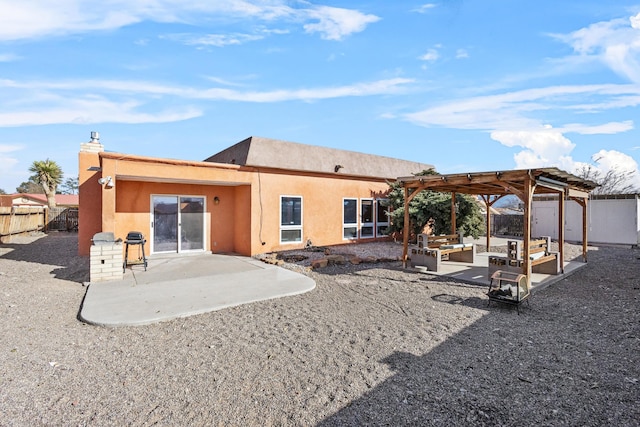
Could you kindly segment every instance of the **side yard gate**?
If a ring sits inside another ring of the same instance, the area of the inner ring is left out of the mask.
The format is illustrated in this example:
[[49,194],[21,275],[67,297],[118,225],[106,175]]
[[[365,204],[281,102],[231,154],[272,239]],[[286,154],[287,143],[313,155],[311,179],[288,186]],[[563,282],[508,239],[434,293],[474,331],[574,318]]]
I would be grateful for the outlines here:
[[496,236],[511,236],[513,237],[522,236],[524,225],[524,216],[515,214],[507,215],[501,215],[491,214],[491,227],[490,234]]
[[77,231],[78,227],[78,208],[73,208],[57,207],[48,209],[47,230],[68,231]]

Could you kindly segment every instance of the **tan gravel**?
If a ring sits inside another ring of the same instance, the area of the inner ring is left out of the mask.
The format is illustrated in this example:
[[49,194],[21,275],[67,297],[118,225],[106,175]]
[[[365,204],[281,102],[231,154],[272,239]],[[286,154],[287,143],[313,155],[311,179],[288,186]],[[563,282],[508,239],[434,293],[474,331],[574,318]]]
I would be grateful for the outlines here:
[[[137,426],[218,425],[222,426],[317,425],[459,425],[636,426],[640,417],[640,251],[628,248],[590,247],[588,267],[534,295],[518,316],[513,308],[487,304],[485,288],[400,269],[400,262],[338,266],[307,273],[318,283],[316,289],[303,295],[261,302],[149,326],[110,329],[86,325],[77,320],[87,280],[88,260],[76,256],[76,235],[64,233],[0,245],[0,426],[66,425],[130,425]],[[300,264],[288,264],[287,268],[307,271]]]

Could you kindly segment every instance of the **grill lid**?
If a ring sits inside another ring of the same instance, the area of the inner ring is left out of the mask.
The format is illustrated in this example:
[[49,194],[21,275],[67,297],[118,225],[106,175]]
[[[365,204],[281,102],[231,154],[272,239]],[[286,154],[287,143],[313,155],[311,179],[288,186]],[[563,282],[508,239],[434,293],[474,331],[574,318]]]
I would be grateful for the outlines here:
[[115,237],[113,232],[99,232],[93,235],[92,241],[94,245],[100,245],[111,244],[115,242]]
[[140,232],[136,231],[132,231],[128,233],[127,236],[126,240],[129,241],[143,241],[145,240],[143,234]]

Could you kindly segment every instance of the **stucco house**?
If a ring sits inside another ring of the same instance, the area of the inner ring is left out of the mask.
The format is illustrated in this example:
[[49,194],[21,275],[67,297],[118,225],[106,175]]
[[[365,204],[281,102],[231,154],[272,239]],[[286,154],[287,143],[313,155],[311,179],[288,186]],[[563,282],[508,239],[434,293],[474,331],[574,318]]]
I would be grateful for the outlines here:
[[189,161],[132,155],[105,151],[96,134],[92,132],[92,141],[81,144],[79,156],[79,254],[89,255],[93,235],[98,232],[113,232],[116,238],[125,238],[129,231],[141,231],[146,237],[145,251],[149,254],[202,252],[233,253],[249,256],[265,252],[302,248],[309,242],[315,246],[331,245],[388,238],[385,234],[387,223],[385,200],[389,182],[434,167],[427,164],[342,150],[257,137],[250,137],[202,161]]

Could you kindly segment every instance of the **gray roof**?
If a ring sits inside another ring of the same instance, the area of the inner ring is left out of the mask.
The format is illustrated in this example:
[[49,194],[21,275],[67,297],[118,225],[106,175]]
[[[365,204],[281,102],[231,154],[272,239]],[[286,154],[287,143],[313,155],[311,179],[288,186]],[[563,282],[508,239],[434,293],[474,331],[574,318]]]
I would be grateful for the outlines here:
[[206,159],[206,162],[227,163],[253,167],[261,167],[308,172],[338,174],[389,179],[395,180],[397,177],[411,175],[434,167],[433,165],[381,156],[337,149],[303,144],[259,137],[250,137]]

